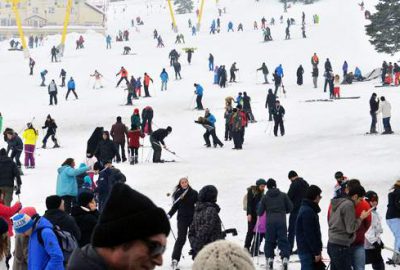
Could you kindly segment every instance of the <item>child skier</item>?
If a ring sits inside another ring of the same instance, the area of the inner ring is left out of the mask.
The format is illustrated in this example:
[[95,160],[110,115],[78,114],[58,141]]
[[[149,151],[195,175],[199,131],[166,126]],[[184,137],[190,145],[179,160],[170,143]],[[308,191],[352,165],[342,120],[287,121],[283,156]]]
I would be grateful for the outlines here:
[[140,127],[141,126],[132,125],[131,130],[128,131],[128,144],[130,155],[130,164],[133,165],[138,163],[138,150],[141,145],[140,144],[140,138],[144,138],[145,134],[141,132]]

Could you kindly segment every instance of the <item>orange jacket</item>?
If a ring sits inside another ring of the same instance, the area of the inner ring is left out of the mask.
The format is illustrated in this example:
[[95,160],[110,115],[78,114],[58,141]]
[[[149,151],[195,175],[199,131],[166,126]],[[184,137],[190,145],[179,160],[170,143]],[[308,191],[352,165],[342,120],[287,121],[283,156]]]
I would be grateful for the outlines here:
[[128,77],[128,73],[126,69],[124,68],[123,67],[117,75],[121,75],[121,77]]
[[145,75],[143,81],[144,81],[144,85],[148,86],[150,83],[150,81],[153,82],[152,78],[148,75]]

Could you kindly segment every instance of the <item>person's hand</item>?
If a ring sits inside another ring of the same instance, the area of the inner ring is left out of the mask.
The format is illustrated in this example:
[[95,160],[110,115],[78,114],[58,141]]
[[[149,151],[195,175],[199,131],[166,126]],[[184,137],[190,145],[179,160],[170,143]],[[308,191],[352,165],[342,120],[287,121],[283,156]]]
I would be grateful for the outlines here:
[[315,263],[316,262],[318,262],[322,260],[322,256],[320,255],[316,256],[314,256]]
[[251,215],[247,215],[247,219],[249,223],[250,221],[251,223],[252,217]]
[[15,194],[18,195],[21,193],[21,187],[20,186],[16,186],[15,189]]
[[363,220],[368,217],[373,209],[374,208],[371,208],[367,211],[364,210],[364,212],[363,210],[360,216],[360,219]]

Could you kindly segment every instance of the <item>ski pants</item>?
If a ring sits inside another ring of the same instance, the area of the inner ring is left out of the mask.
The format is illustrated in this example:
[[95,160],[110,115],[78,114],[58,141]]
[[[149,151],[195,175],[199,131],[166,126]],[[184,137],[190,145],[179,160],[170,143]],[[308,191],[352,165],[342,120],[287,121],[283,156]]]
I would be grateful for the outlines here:
[[376,132],[377,117],[376,112],[370,112],[371,118],[371,122],[370,133],[375,132]]
[[45,86],[45,76],[43,75],[41,75],[42,83],[41,81],[41,86]]
[[175,77],[177,81],[179,76],[179,79],[183,79],[181,77],[180,71],[175,71]]
[[207,129],[203,136],[205,141],[208,147],[209,145],[210,147],[210,138],[209,140],[210,134],[212,137],[214,147],[215,146],[219,145],[222,146],[222,142],[219,139],[216,134],[216,132],[215,128],[211,128],[213,129]]
[[229,123],[225,123],[225,140],[229,140],[227,139],[231,140],[232,138],[231,129]]
[[329,84],[329,80],[325,79],[324,88],[324,92],[326,92],[326,88]]
[[130,160],[130,162],[135,161],[137,164],[138,160],[138,149],[140,148],[133,147],[129,147],[130,155],[131,155]]
[[21,166],[20,158],[22,151],[20,151],[12,150],[10,157],[13,160],[15,160],[15,162],[18,168],[22,167]]
[[214,63],[210,61],[209,62],[209,71],[213,71],[214,69]]
[[33,75],[33,67],[30,67],[30,74],[28,75]]
[[54,102],[54,104],[57,105],[57,93],[53,92],[52,92],[49,94],[50,98],[50,105],[53,105],[53,100]]
[[121,77],[117,84],[117,88],[124,79],[126,83],[129,84],[129,82],[127,78],[125,77]]
[[183,246],[185,245],[187,237],[187,233],[190,226],[192,222],[192,218],[181,218],[177,220],[177,237],[176,241],[174,245],[172,256],[172,260],[176,260],[179,262],[181,257]]
[[230,72],[230,82],[236,82],[236,77],[235,72],[231,71],[233,72]]
[[56,54],[52,54],[51,58],[51,62],[57,62],[57,59]]
[[147,128],[148,134],[151,134],[152,132],[152,117],[143,117],[142,120],[142,124],[141,128],[143,133],[145,133],[145,127],[147,123]]
[[128,104],[131,105],[132,103],[132,98],[135,98],[136,94],[135,92],[129,92],[128,90],[127,101],[127,106]]
[[24,166],[26,167],[30,166],[34,167],[35,165],[34,150],[35,152],[35,145],[26,144],[24,145],[25,155],[25,159]]
[[311,77],[313,78],[313,82],[314,88],[317,88],[318,77]]
[[383,121],[384,131],[387,132],[391,132],[392,130],[390,123],[390,118],[392,117],[387,117],[382,119]]
[[278,91],[281,84],[276,84],[275,82],[275,88],[274,95],[276,96]]
[[75,91],[75,89],[70,88],[67,90],[66,99],[67,100],[70,93],[70,92],[74,92],[73,93],[76,99],[78,99],[78,97]]
[[46,144],[49,137],[51,137],[52,140],[56,145],[57,141],[55,137],[55,134],[47,132],[44,138],[43,139],[43,144]]
[[273,117],[272,109],[273,111],[273,107],[268,105],[269,120],[270,121],[271,121],[273,120],[272,115]]
[[350,248],[351,255],[351,259],[353,270],[364,270],[365,268],[365,264],[366,260],[365,253],[364,245],[355,245]]
[[267,219],[265,239],[265,254],[266,258],[274,258],[274,251],[277,245],[280,251],[280,256],[283,258],[289,258],[290,254],[290,245],[287,238],[287,233],[286,220],[278,221],[272,221],[272,219],[269,223]]
[[298,214],[298,212],[294,212],[290,213],[289,219],[288,236],[288,240],[290,245],[291,251],[293,250],[294,246],[295,237],[296,225],[296,221]]
[[267,85],[269,83],[268,80],[268,74],[267,73],[263,73],[264,79],[264,81]]
[[167,90],[167,81],[162,81],[161,87],[161,91],[166,90]]
[[149,86],[148,85],[144,85],[145,97],[150,97],[149,90]]
[[[122,161],[126,161],[125,148],[125,141],[123,142],[118,142],[120,143],[114,142],[116,146],[117,150],[116,161],[119,162],[121,161],[121,157],[122,155]],[[121,156],[120,154],[120,149],[121,150]]]
[[394,218],[392,219],[387,219],[386,221],[388,226],[392,232],[395,240],[394,244],[394,248],[396,251],[400,251],[400,218]]
[[161,157],[162,149],[160,143],[161,142],[155,141],[150,135],[150,140],[154,154],[153,152],[153,163],[157,163],[161,161]]
[[328,242],[328,254],[331,260],[331,270],[352,270],[351,263],[351,256],[350,247],[335,244]]
[[202,95],[197,95],[196,100],[197,107],[195,107],[199,110],[203,110],[202,99]]
[[241,134],[241,130],[237,130],[239,131],[232,131],[231,134],[232,132],[232,136],[234,143],[234,148],[241,149],[242,147],[243,141],[242,143]]
[[253,239],[254,233],[254,228],[257,222],[257,216],[252,216],[251,222],[248,222],[248,228],[246,236],[245,241],[244,247],[250,250],[251,243]]
[[281,118],[277,119],[274,119],[275,123],[274,128],[274,135],[277,136],[278,136],[278,127],[280,130],[281,136],[284,136],[285,132],[283,119]]

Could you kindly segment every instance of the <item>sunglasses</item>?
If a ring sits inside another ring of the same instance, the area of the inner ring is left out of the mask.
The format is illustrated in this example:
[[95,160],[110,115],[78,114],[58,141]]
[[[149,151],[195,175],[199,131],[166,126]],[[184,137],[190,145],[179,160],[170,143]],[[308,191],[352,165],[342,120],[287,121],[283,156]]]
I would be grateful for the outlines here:
[[145,244],[149,251],[149,255],[152,257],[156,257],[161,255],[164,254],[165,250],[166,250],[166,246],[159,243],[160,242],[149,240],[150,239],[145,239],[141,241]]

